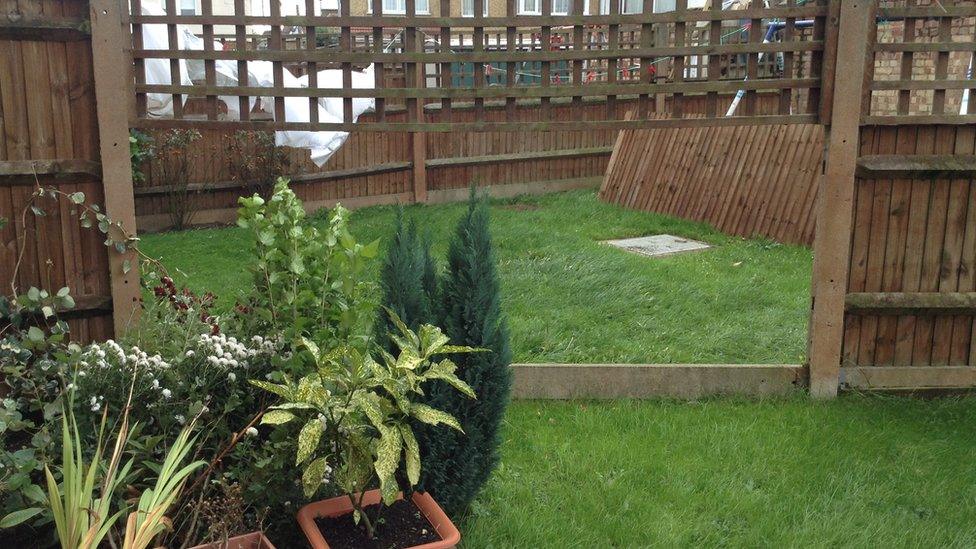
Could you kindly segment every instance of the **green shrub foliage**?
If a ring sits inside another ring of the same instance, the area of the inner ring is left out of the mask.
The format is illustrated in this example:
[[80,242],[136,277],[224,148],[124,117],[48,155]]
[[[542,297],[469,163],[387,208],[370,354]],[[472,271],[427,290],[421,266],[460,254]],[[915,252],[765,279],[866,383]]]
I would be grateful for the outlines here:
[[500,308],[500,287],[489,229],[489,210],[486,200],[479,198],[472,192],[467,213],[459,222],[448,252],[448,270],[440,288],[440,322],[452,343],[489,350],[485,352],[457,356],[458,376],[475,391],[478,400],[462,399],[444,383],[431,384],[427,403],[456,417],[464,430],[464,435],[446,430],[423,429],[420,436],[424,467],[421,483],[449,513],[456,514],[467,509],[498,463],[500,425],[509,399],[511,385],[509,333]]
[[[387,247],[381,271],[382,304],[397,315],[410,330],[417,330],[423,323],[433,323],[435,319],[436,287],[436,265],[431,255],[429,241],[420,237],[415,222],[404,222],[403,209],[399,208],[397,212],[395,232]],[[389,338],[389,333],[396,333],[397,327],[392,323],[391,316],[380,308],[374,331],[379,347],[390,353],[397,353],[397,345]]]

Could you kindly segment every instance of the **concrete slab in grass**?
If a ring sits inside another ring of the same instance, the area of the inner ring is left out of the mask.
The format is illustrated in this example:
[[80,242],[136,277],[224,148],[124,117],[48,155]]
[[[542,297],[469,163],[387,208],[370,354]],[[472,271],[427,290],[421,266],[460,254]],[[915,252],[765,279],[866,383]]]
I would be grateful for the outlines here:
[[662,257],[682,253],[703,250],[711,247],[706,243],[689,239],[666,234],[655,235],[635,238],[605,241],[608,244],[632,252],[651,257]]

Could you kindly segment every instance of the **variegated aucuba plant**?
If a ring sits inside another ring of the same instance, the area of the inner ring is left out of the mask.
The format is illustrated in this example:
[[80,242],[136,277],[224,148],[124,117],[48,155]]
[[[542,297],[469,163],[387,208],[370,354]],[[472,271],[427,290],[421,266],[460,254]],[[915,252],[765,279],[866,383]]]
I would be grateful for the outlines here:
[[299,421],[303,422],[298,438],[296,464],[303,467],[302,483],[306,496],[311,498],[323,485],[332,482],[352,501],[356,523],[362,520],[370,536],[374,538],[376,521],[362,512],[362,493],[378,483],[385,505],[395,501],[399,491],[397,472],[404,468],[404,477],[411,487],[419,482],[421,468],[419,447],[411,426],[412,421],[445,426],[464,432],[456,418],[445,412],[411,400],[424,394],[422,387],[427,381],[442,380],[470,398],[476,398],[474,391],[455,375],[456,366],[446,355],[481,351],[470,347],[452,346],[439,328],[424,324],[415,332],[409,329],[394,312],[388,311],[399,333],[389,335],[400,351],[396,358],[383,350],[379,362],[369,354],[347,346],[324,352],[312,341],[302,339],[299,347],[311,357],[316,370],[295,382],[286,377],[283,384],[252,380],[253,385],[278,395],[282,399],[263,416],[262,423],[276,425]]

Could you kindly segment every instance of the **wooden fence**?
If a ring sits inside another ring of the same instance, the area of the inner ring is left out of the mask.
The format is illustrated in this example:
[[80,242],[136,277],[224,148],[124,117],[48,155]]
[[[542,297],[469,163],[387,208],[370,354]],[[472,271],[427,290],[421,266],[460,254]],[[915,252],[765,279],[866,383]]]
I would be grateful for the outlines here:
[[[125,85],[116,76],[123,52],[107,48],[88,34],[86,21],[104,36],[119,36],[117,5],[108,17],[90,17],[88,3],[74,0],[25,1],[3,2],[0,13],[0,113],[0,215],[10,222],[0,233],[0,282],[6,295],[15,287],[22,293],[32,286],[55,291],[69,286],[76,303],[75,309],[65,313],[75,337],[84,340],[108,338],[129,320],[138,291],[137,272],[122,273],[120,254],[106,251],[101,233],[80,228],[77,207],[65,200],[42,199],[36,203],[46,215],[22,215],[38,185],[55,188],[66,193],[83,192],[91,202],[104,205],[108,213],[134,231],[131,182],[128,167],[128,135],[124,113],[101,106],[111,104],[110,89]],[[122,172],[104,164],[107,158],[123,159]],[[113,309],[122,312],[113,318]]]
[[[429,133],[412,136],[406,132],[386,133],[354,132],[332,158],[321,168],[310,162],[308,150],[284,148],[287,159],[283,173],[292,176],[293,187],[311,210],[338,202],[352,206],[415,202],[415,160],[423,163],[429,201],[456,199],[473,183],[498,195],[541,192],[599,185],[611,153],[615,134],[613,130],[586,131]],[[194,224],[228,223],[236,219],[237,197],[245,192],[243,184],[234,180],[231,166],[243,160],[236,151],[229,153],[229,144],[235,141],[235,132],[221,129],[203,129],[201,140],[194,144],[189,176]],[[139,229],[145,231],[161,230],[172,226],[166,182],[160,179],[158,158],[144,168],[148,178],[135,191]],[[587,101],[584,116],[595,118],[603,115],[605,104]],[[472,106],[454,105],[454,120],[473,118]],[[539,108],[537,104],[517,105],[517,117],[533,117]],[[487,105],[485,115],[488,119],[505,117],[504,105]],[[554,103],[551,108],[554,117],[567,117],[572,105]],[[423,154],[417,156],[410,145],[415,138],[425,142]],[[439,105],[427,106],[427,118],[436,120],[441,114]],[[165,130],[152,130],[151,135],[161,136]],[[402,111],[386,115],[390,119],[402,115]],[[624,106],[637,101],[620,100]]]
[[[507,1],[506,17],[483,17],[483,0],[474,0],[474,17],[417,17],[415,0],[405,0],[405,16],[384,16],[382,0],[372,0],[371,15],[350,16],[350,2],[340,2],[339,16],[312,16],[314,0],[305,0],[305,16],[284,17],[275,1],[268,16],[247,15],[243,0],[235,1],[232,15],[214,15],[212,0],[202,0],[200,15],[176,15],[176,0],[166,0],[167,15],[144,15],[139,0],[131,0],[127,24],[131,26],[135,111],[130,122],[137,127],[238,127],[286,130],[409,131],[443,131],[615,129],[656,125],[731,125],[747,123],[815,123],[819,116],[824,75],[831,76],[824,57],[828,3],[822,0],[803,2],[788,0],[784,6],[726,10],[718,1],[706,10],[689,10],[686,0],[677,0],[674,11],[655,13],[653,0],[644,0],[642,14],[620,14],[620,3],[610,2],[608,15],[583,15],[583,2],[574,2],[570,15],[551,15],[552,2],[542,2],[542,15],[518,15],[515,0]],[[191,84],[147,83],[146,63],[167,59],[174,82],[181,82],[181,59],[203,64],[204,79]],[[199,25],[204,39],[202,51],[179,50],[177,25]],[[270,62],[274,75],[273,87],[255,87],[247,78],[247,63]],[[367,64],[375,64],[375,89],[352,89],[352,68]],[[250,119],[249,97],[272,97],[274,121]],[[685,94],[706,93],[708,107],[700,118],[683,119]],[[376,98],[376,119],[357,123],[353,119],[353,101],[357,97]],[[146,107],[152,94],[173,97],[173,117],[153,118]],[[760,115],[755,110],[759,91],[775,91],[784,97],[774,114]],[[169,45],[165,48],[145,48],[145,25],[166,25]],[[247,25],[270,25],[267,50],[248,49]],[[182,97],[188,95],[208,98],[208,108],[203,120],[182,113]],[[339,51],[319,49],[314,38],[319,28],[339,28]],[[235,62],[238,69],[237,85],[219,85],[215,65],[219,60]],[[343,87],[320,88],[316,81],[317,70],[332,67],[341,70]],[[285,68],[301,65],[309,76],[309,88],[285,87]],[[741,92],[744,96],[741,108],[730,117],[719,111],[719,94]],[[282,30],[284,25],[305,29],[305,49],[287,49]],[[214,26],[236,28],[234,50],[214,47]],[[519,99],[537,99],[541,103],[534,120],[516,119],[516,106]],[[239,120],[219,117],[218,97],[236,98],[241,107]],[[578,114],[585,98],[599,98],[605,105],[604,116],[588,119]],[[341,98],[342,111],[322,120],[315,105],[323,98]],[[288,98],[307,99],[309,114],[287,120],[285,104]],[[472,29],[472,51],[455,51],[452,37],[456,29]],[[473,66],[472,83],[456,87],[451,73],[458,62]],[[760,74],[761,60],[770,54],[783,54],[783,72]],[[573,106],[568,119],[553,119],[551,105],[556,98],[568,98]],[[407,114],[403,120],[387,120],[387,100],[405,100]],[[749,39],[738,43],[723,42],[723,29],[741,23]],[[354,50],[353,34],[363,28],[371,29],[374,38],[365,51]],[[763,19],[782,24],[784,40],[765,41]],[[403,67],[404,85],[388,88],[384,70],[390,66]],[[674,105],[667,118],[649,118],[654,103],[671,97]],[[745,60],[745,79],[729,80],[730,72],[722,66],[737,58]],[[452,119],[454,103],[473,102],[473,118],[463,121]],[[487,119],[485,104],[493,99],[505,103],[505,119]],[[636,95],[639,101],[633,116],[626,120],[617,98]],[[515,78],[525,64],[538,67],[538,80],[526,83]],[[399,52],[386,49],[384,39],[392,30],[403,37]],[[440,103],[442,119],[426,120],[423,104]],[[489,82],[488,72],[493,63],[504,67],[505,82]],[[590,79],[587,66],[606,66],[606,79]],[[540,29],[527,44],[517,38],[519,28]],[[554,30],[572,28],[572,40],[554,41]],[[505,31],[505,42],[491,47],[490,36]],[[586,39],[587,32],[607,37],[598,44]],[[794,97],[804,96],[803,109],[793,109]],[[811,32],[799,32],[799,22],[810,23]],[[637,78],[628,78],[636,60]],[[440,85],[427,85],[433,74]],[[446,14],[450,0],[441,0]]]
[[[976,168],[972,163],[976,149],[976,126],[901,125],[897,126],[866,126],[861,129],[860,164],[853,206],[853,229],[844,333],[843,363],[844,367],[881,366],[976,366],[976,333],[973,329],[976,307]],[[858,376],[869,376],[872,372],[856,371]],[[959,163],[969,163],[969,168],[960,170]],[[946,372],[937,369],[928,372],[933,375]],[[890,161],[897,154],[898,164]]]
[[727,233],[746,237],[761,236],[788,243],[812,245],[815,222],[814,205],[823,160],[824,131],[821,125],[803,125],[659,128],[647,130],[622,130],[617,139],[612,160],[606,172],[600,192],[601,199],[623,206],[706,222]]
[[[818,222],[814,241],[813,310],[811,318],[810,385],[813,395],[835,395],[839,384],[864,388],[934,388],[976,386],[976,354],[972,337],[976,303],[972,277],[976,253],[976,222],[972,191],[976,169],[973,128],[976,123],[976,101],[969,102],[967,112],[959,113],[945,101],[950,92],[975,88],[976,82],[967,75],[951,75],[948,70],[952,53],[976,51],[976,43],[951,40],[953,28],[971,28],[976,20],[976,4],[970,0],[951,2],[914,1],[877,3],[856,1],[842,3],[837,48],[837,69],[823,178],[818,195]],[[879,79],[874,71],[879,57],[900,56],[898,79]],[[889,20],[903,21],[901,41],[878,42],[879,27]],[[877,113],[876,95],[894,92],[898,97],[896,113]],[[914,70],[922,55],[932,58],[932,72]],[[934,26],[939,31],[920,40],[919,28]],[[918,108],[919,93],[932,97],[925,108]]]

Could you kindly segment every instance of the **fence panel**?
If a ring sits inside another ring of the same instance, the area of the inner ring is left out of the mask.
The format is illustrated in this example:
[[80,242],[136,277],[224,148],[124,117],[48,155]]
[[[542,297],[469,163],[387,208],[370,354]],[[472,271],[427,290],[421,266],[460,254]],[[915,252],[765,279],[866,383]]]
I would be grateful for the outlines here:
[[[615,146],[614,158],[606,172],[600,193],[603,200],[631,208],[655,212],[708,223],[727,233],[746,237],[761,236],[788,243],[812,245],[815,221],[814,205],[821,174],[825,138],[822,125],[809,125],[661,128],[621,131]],[[774,110],[780,99],[777,95],[767,94],[759,98],[759,112]]]
[[843,308],[840,383],[859,388],[911,389],[972,387],[976,382],[976,344],[974,326],[976,295],[973,274],[976,264],[976,107],[973,97],[972,63],[976,44],[976,2],[969,0],[950,2],[911,0],[904,2],[881,2],[870,34],[865,92],[862,103],[860,136],[850,210],[852,229]]
[[971,159],[976,151],[976,127],[968,125],[936,126],[901,125],[895,126],[867,126],[862,129],[862,169],[857,182],[843,357],[843,366],[974,366],[973,325],[976,301],[966,307],[968,296],[975,295],[974,272],[976,265],[976,182],[971,171],[945,172],[940,177],[922,173],[884,171],[871,168],[884,156],[897,155],[928,158],[954,156]]
[[[586,15],[579,13],[553,16],[546,1],[541,16],[509,13],[507,17],[428,17],[409,13],[393,16],[382,13],[382,2],[372,2],[372,13],[351,15],[348,2],[343,2],[338,15],[282,15],[276,2],[269,16],[248,15],[239,3],[231,14],[216,15],[208,8],[198,15],[175,15],[175,6],[165,15],[144,14],[141,0],[131,0],[128,21],[132,28],[136,110],[131,125],[141,127],[239,127],[286,130],[465,131],[509,131],[697,125],[816,122],[823,77],[822,58],[827,2],[822,0],[771,7],[689,9],[683,1],[672,11],[658,13],[649,7],[640,14]],[[353,82],[353,68],[374,67],[375,88],[298,86],[290,77],[331,68],[341,72],[343,82]],[[684,118],[680,106],[686,94],[707,94],[715,108],[716,94],[743,92],[743,106],[728,116],[712,107],[702,117]],[[535,119],[497,120],[486,117],[484,106],[496,101],[506,105],[518,100],[532,100],[541,106]],[[551,119],[549,105],[562,98],[578,106],[588,97],[606,101],[608,111],[600,118],[586,118],[569,109],[563,119]],[[397,122],[385,119],[391,100],[412,103],[439,103],[446,116],[436,121],[414,113]],[[211,67],[224,62],[274,73],[265,83],[237,75],[216,78]],[[340,40],[288,45],[290,28],[312,37],[323,28],[338,29]],[[758,115],[754,109],[757,92],[773,90],[787,98],[773,113]],[[352,117],[352,101],[357,98],[377,98],[376,119],[357,123]],[[201,49],[180,48],[183,26],[210,30]],[[770,61],[780,56],[809,59],[805,73],[784,72]],[[183,99],[187,97],[206,97],[211,107],[202,117],[183,112]],[[448,114],[451,106],[465,101],[475,104],[473,120],[455,121]],[[666,117],[649,117],[651,103],[674,97],[678,107]],[[234,28],[239,39],[216,46],[210,39],[214,27]],[[616,99],[637,96],[640,105],[635,116],[625,119]],[[246,107],[237,115],[225,117],[215,105],[219,96]],[[172,116],[156,117],[146,108],[153,100],[172,101]],[[249,100],[264,97],[263,108],[274,120],[252,118]],[[266,40],[255,42],[245,39],[253,26],[270,27]],[[167,64],[174,80],[154,78],[148,67]],[[147,37],[159,28],[167,29],[167,44],[147,43]],[[402,83],[392,84],[383,75],[392,67],[403,73]],[[287,107],[297,98],[310,105],[304,113]],[[802,109],[793,109],[793,97],[806,102]],[[315,102],[325,103],[327,117],[321,116]],[[769,39],[782,30],[789,40]],[[352,40],[353,36],[371,33],[372,39]]]
[[[533,132],[473,132],[420,134],[426,148],[423,159],[429,188],[434,200],[457,196],[456,189],[466,189],[473,184],[500,194],[598,186],[611,152],[616,132],[612,130]],[[355,132],[321,169],[310,161],[307,149],[282,148],[286,158],[277,174],[290,174],[294,189],[312,209],[340,201],[349,206],[411,202],[415,200],[412,174],[415,160],[411,148],[411,136],[403,132]],[[235,176],[235,166],[252,161],[259,153],[252,139],[238,140],[234,130],[202,129],[200,139],[192,146],[187,175],[192,224],[228,223],[235,219],[238,196],[255,191]],[[143,168],[147,178],[135,188],[139,230],[152,231],[173,227],[169,181],[161,169],[164,153]],[[486,119],[518,119],[534,116],[537,106],[516,105],[511,111],[504,106],[485,106]],[[604,103],[586,101],[582,108],[586,117],[597,118],[604,114]],[[474,119],[473,105],[452,107],[452,117],[457,120]],[[425,116],[435,120],[444,115],[439,105],[429,105]],[[172,130],[149,130],[158,146]],[[572,107],[568,104],[553,103],[551,112],[558,117]],[[388,120],[403,115],[402,109],[388,113]],[[634,100],[620,100],[623,109],[634,105]]]
[[[54,291],[69,286],[77,306],[64,314],[75,338],[84,341],[109,338],[133,308],[133,303],[119,303],[119,296],[133,296],[131,291],[121,292],[110,275],[110,258],[99,232],[80,227],[78,207],[63,200],[42,199],[35,202],[46,214],[24,213],[37,186],[52,187],[67,193],[83,192],[91,203],[106,205],[95,81],[96,61],[93,57],[92,40],[88,31],[89,3],[75,0],[53,0],[46,2],[6,2],[0,10],[4,21],[0,25],[0,185],[0,215],[10,222],[0,233],[0,281],[6,293],[26,291],[31,285]],[[124,201],[126,193],[122,191],[115,202]],[[113,319],[113,308],[124,312]],[[138,281],[133,288],[138,293]]]

